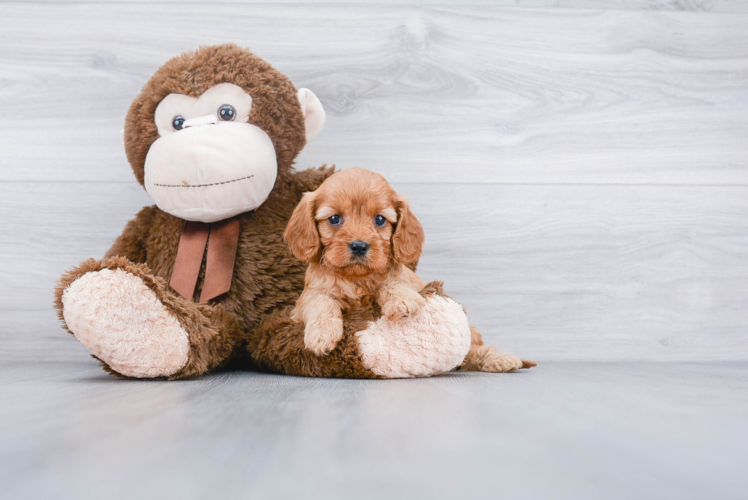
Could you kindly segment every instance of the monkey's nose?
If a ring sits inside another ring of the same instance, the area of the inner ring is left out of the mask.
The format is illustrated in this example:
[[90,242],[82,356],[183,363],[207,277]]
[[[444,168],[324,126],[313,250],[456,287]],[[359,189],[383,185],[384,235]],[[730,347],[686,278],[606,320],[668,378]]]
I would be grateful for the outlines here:
[[366,255],[369,249],[369,244],[359,240],[357,240],[350,243],[349,246],[350,252],[355,256],[360,257]]
[[218,122],[216,115],[208,115],[204,116],[190,119],[184,121],[182,125],[183,129],[186,128],[204,125],[213,124],[217,124]]

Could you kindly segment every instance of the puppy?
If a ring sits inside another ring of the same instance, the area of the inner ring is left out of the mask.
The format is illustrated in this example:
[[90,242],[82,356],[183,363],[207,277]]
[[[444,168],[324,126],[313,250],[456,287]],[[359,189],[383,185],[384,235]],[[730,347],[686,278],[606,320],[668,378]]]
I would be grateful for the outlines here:
[[[408,266],[417,263],[422,251],[424,232],[404,197],[398,195],[381,175],[361,168],[353,168],[337,172],[326,180],[316,191],[305,194],[293,213],[283,236],[296,258],[310,263],[305,276],[305,287],[292,313],[292,319],[305,323],[304,345],[319,356],[331,352],[343,336],[342,311],[360,306],[371,300],[376,300],[385,316],[392,321],[416,315],[426,302],[418,292],[425,284]],[[466,371],[509,372],[537,365],[532,361],[523,360],[512,354],[499,352],[494,346],[485,346],[478,330],[471,326],[471,347],[460,369]]]
[[426,301],[417,293],[425,284],[407,265],[416,263],[421,254],[424,238],[422,226],[412,213],[404,197],[398,195],[381,175],[361,168],[353,168],[332,174],[316,191],[304,195],[289,221],[284,237],[293,253],[300,259],[310,263],[305,279],[305,287],[292,314],[292,319],[305,323],[304,343],[307,349],[319,355],[329,353],[343,336],[342,310],[359,306],[374,297],[387,319],[402,319],[417,313]]

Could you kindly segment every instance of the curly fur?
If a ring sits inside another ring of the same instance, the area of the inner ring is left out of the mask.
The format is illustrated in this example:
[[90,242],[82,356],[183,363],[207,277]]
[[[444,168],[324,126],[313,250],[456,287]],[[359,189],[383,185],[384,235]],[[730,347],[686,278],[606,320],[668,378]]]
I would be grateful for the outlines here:
[[[292,216],[284,234],[285,239],[296,256],[311,263],[306,273],[305,288],[292,313],[294,319],[305,323],[305,344],[313,353],[322,354],[330,351],[343,335],[342,311],[355,309],[372,300],[379,302],[385,315],[391,320],[416,314],[425,302],[417,293],[425,284],[405,265],[415,263],[420,256],[424,240],[423,229],[403,197],[399,196],[381,175],[361,168],[353,168],[331,175],[315,192],[306,194]],[[365,254],[355,254],[350,248],[354,244],[366,244]],[[334,224],[331,217],[338,218]]]

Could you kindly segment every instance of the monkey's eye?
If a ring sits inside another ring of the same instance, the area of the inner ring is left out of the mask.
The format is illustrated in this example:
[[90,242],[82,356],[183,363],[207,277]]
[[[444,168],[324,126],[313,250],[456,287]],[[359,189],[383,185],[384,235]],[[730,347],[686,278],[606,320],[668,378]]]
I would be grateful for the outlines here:
[[178,130],[182,130],[185,119],[181,116],[175,116],[172,123],[174,129],[178,131]]
[[374,219],[374,223],[379,227],[383,227],[386,223],[387,222],[385,218],[381,215],[376,215]]
[[225,121],[234,121],[236,113],[234,108],[230,105],[224,105],[219,108],[218,113],[220,120]]
[[328,218],[328,221],[331,225],[336,226],[341,224],[341,219],[340,215],[335,214],[337,215],[333,215]]

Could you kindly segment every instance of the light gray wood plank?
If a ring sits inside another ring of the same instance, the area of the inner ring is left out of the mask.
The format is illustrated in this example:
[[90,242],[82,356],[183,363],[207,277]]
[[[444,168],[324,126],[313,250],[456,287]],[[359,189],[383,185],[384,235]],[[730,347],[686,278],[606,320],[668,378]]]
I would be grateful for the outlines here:
[[[478,5],[523,8],[582,9],[601,10],[650,10],[748,13],[748,4],[742,0],[470,0],[466,1],[456,0],[411,0],[407,4],[420,5]],[[0,3],[31,3],[35,2],[47,4],[52,3],[152,3],[152,0],[128,0],[124,2],[120,0],[87,0],[83,2],[67,0],[0,0]],[[290,2],[286,0],[264,0],[264,3],[284,5],[311,4],[329,4],[352,3],[344,0],[294,0]],[[238,4],[253,4],[252,0],[202,0],[198,2],[194,0],[189,1],[181,0],[162,0],[158,3],[178,3],[182,5],[190,3],[215,4],[233,3]],[[392,0],[365,0],[356,3],[365,5],[392,4]]]
[[3,152],[0,180],[132,180],[122,149],[120,133],[126,109],[147,78],[165,59],[198,45],[232,42],[251,47],[291,77],[297,85],[314,89],[330,113],[326,131],[300,156],[300,166],[334,163],[344,167],[358,165],[376,169],[398,182],[590,183],[747,184],[748,127],[748,15],[698,12],[606,11],[563,9],[519,9],[488,6],[294,5],[181,4],[177,10],[171,4],[0,4],[0,148]]
[[445,279],[447,291],[467,307],[472,323],[485,332],[487,340],[511,351],[537,353],[540,358],[553,359],[563,353],[564,359],[595,359],[596,354],[607,360],[657,359],[748,359],[748,308],[748,196],[744,188],[707,188],[615,186],[480,186],[460,185],[439,189],[435,186],[402,186],[399,191],[411,194],[416,212],[423,220],[428,238],[419,270],[424,279]]
[[256,498],[271,499],[468,498],[621,499],[642,498],[743,498],[748,484],[742,465],[748,460],[748,366],[744,364],[548,364],[517,374],[453,374],[433,379],[398,381],[319,380],[247,373],[230,373],[173,383],[118,381],[101,372],[91,359],[87,364],[0,364],[0,494],[1,498],[123,498]]
[[[484,332],[487,341],[532,359],[635,360],[748,360],[748,308],[748,188],[744,187],[442,185],[395,184],[396,190],[409,197],[426,230],[427,241],[418,271],[425,280],[445,280],[447,292],[466,306],[472,323]],[[83,183],[0,183],[0,220],[4,220],[6,237],[15,244],[1,246],[0,311],[46,310],[50,305],[52,285],[63,270],[86,258],[101,256],[125,223],[148,199],[137,184]],[[30,317],[19,329],[43,339],[55,334],[58,326],[45,315]],[[30,351],[39,354],[40,339],[30,343]],[[49,358],[55,359],[56,351],[50,344]],[[0,348],[6,359],[15,356]]]
[[25,361],[30,362],[57,362],[62,361],[79,362],[90,359],[90,351],[66,331],[62,327],[52,306],[50,298],[47,308],[34,311],[25,310],[13,311],[0,311],[0,363]]
[[[52,302],[52,287],[63,271],[90,257],[100,258],[121,232],[124,226],[142,207],[154,203],[136,182],[120,183],[0,183],[3,202],[0,212],[6,237],[0,249],[0,260],[3,264],[0,280],[2,296],[10,299],[5,311],[46,309]],[[35,290],[30,296],[28,290]]]

